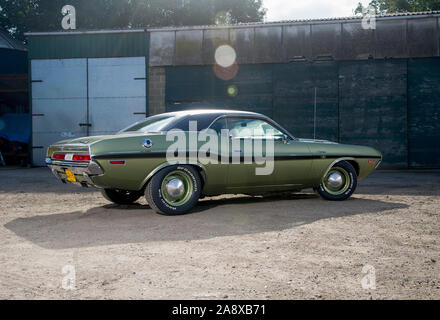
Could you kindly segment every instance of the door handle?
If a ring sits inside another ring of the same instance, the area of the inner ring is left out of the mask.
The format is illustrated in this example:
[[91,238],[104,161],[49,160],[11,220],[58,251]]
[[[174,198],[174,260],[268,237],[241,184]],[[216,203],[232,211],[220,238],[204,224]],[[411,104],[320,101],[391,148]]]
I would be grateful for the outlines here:
[[90,127],[93,125],[89,123],[79,123],[79,126],[82,127]]

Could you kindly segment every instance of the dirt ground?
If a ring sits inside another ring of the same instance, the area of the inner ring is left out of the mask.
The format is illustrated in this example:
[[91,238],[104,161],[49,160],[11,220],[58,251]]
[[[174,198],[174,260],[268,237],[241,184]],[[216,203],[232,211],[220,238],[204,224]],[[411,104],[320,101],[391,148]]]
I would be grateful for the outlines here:
[[0,298],[9,299],[272,299],[440,299],[440,171],[379,171],[360,183],[356,194],[347,202],[326,202],[310,192],[266,198],[241,196],[210,198],[202,200],[194,213],[177,217],[166,217],[155,214],[142,199],[138,205],[119,206],[108,203],[96,190],[84,189],[58,182],[47,168],[0,170]]

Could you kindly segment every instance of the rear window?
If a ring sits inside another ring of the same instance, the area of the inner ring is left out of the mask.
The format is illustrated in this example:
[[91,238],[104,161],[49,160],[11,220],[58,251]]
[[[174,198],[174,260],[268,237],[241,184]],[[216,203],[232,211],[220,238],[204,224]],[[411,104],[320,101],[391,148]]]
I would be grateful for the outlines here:
[[179,121],[174,125],[173,124],[173,129],[179,129],[183,131],[189,131],[189,125],[190,121],[195,121],[197,125],[197,131],[200,131],[208,128],[211,124],[211,123],[219,116],[215,114],[202,114],[198,115],[193,115],[184,117],[183,119]]
[[171,123],[175,120],[175,116],[165,115],[154,116],[150,117],[143,121],[138,122],[132,125],[127,128],[120,131],[120,132],[124,132],[128,133],[133,132],[141,132],[146,133],[151,132],[159,132],[167,129],[170,123]]

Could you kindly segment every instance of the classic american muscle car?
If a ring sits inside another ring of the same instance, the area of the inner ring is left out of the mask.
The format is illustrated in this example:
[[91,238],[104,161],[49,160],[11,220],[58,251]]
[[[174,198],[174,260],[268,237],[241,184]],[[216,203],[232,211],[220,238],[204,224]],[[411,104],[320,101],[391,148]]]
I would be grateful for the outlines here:
[[[311,187],[326,200],[344,200],[350,197],[356,189],[357,181],[366,177],[378,167],[382,159],[381,152],[369,147],[341,144],[320,140],[298,139],[267,116],[250,112],[223,110],[191,110],[157,115],[146,118],[113,135],[84,137],[58,142],[48,148],[46,162],[55,176],[65,183],[73,183],[81,186],[99,188],[106,199],[117,204],[131,204],[144,195],[151,208],[160,214],[175,215],[189,212],[197,203],[200,197],[224,194],[263,194],[282,191],[298,191]],[[257,144],[261,146],[260,158],[255,153]],[[180,136],[180,148],[173,148]],[[206,147],[208,141],[217,137],[210,144],[210,148]],[[257,173],[265,167],[267,172]]]

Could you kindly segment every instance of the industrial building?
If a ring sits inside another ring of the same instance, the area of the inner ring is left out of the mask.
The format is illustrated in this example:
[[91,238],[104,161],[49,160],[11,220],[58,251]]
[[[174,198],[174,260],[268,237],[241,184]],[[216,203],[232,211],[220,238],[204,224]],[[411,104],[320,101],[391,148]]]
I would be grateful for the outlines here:
[[[377,148],[384,154],[384,168],[440,168],[440,12],[378,15],[374,28],[364,28],[360,17],[349,18],[245,24],[222,26],[203,26],[129,30],[70,31],[28,34],[31,91],[32,129],[32,157],[34,165],[44,165],[44,156],[47,146],[56,141],[72,137],[113,133],[147,115],[193,108],[221,108],[256,111],[272,117],[297,137],[325,139],[343,143],[367,145]],[[225,67],[215,59],[216,50],[221,46],[232,48],[234,60]]]
[[29,96],[29,89],[27,48],[20,42],[10,37],[8,33],[0,31],[0,166],[7,165],[28,164],[30,159],[29,149],[30,135]]

